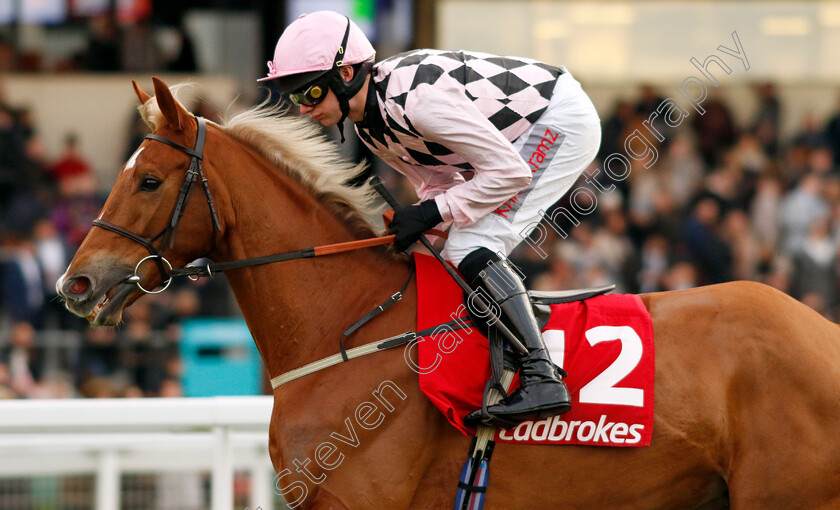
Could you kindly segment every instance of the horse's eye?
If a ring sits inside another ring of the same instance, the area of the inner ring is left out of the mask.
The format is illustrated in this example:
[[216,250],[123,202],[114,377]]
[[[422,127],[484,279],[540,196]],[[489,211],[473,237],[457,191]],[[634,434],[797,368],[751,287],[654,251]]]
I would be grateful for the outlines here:
[[141,191],[153,191],[157,189],[160,185],[162,181],[156,179],[151,177],[144,177],[137,188]]

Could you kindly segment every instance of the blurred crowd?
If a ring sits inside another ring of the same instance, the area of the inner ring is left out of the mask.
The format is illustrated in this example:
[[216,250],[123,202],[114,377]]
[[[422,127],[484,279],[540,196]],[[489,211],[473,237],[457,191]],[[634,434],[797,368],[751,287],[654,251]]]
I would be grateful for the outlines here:
[[[62,154],[53,161],[46,158],[36,129],[28,112],[7,103],[0,89],[0,398],[131,397],[181,395],[181,363],[179,349],[179,325],[185,318],[227,316],[238,314],[223,276],[194,282],[174,282],[168,292],[145,298],[130,308],[124,316],[124,323],[117,329],[89,328],[86,320],[75,317],[66,311],[55,290],[55,282],[63,273],[103,206],[105,199],[90,163],[78,149],[75,134],[67,134]],[[126,149],[126,160],[142,140],[145,128],[141,121],[133,123]],[[212,119],[217,115],[203,103],[194,108]]]
[[[616,186],[615,192],[603,193],[593,186],[592,212],[546,229],[549,239],[541,243],[547,258],[524,242],[510,257],[526,273],[528,287],[547,291],[615,283],[619,292],[642,293],[680,289],[741,279],[761,281],[792,295],[833,321],[840,318],[838,284],[840,224],[840,104],[828,120],[806,115],[794,136],[782,138],[779,131],[783,107],[772,84],[755,86],[758,108],[744,126],[736,122],[724,95],[709,97],[703,105],[707,113],[690,117],[676,129],[661,129],[665,140],[656,144],[659,160],[649,168],[636,161],[627,179],[617,182],[603,180],[600,187]],[[36,127],[27,112],[6,103],[0,93],[0,398],[154,396],[180,396],[182,365],[178,349],[180,321],[188,317],[238,315],[224,278],[175,284],[172,290],[156,296],[146,296],[126,311],[124,324],[118,329],[96,329],[65,311],[53,288],[105,201],[85,156],[78,151],[74,135],[68,134],[63,155],[53,162],[44,158]],[[645,122],[662,99],[654,87],[644,86],[633,100],[621,100],[609,111],[601,113],[603,129],[602,150],[592,167],[601,169],[604,157],[623,150],[625,139]],[[136,148],[143,129],[141,124],[127,144],[127,156]],[[391,186],[398,186],[393,174],[378,164],[377,169]],[[571,207],[566,198],[555,207]]]
[[[676,129],[666,129],[661,120],[655,121],[666,140],[657,144],[658,160],[649,170],[634,160],[630,175],[620,183],[602,179],[601,187],[616,186],[618,190],[605,194],[590,186],[598,201],[592,213],[578,219],[581,225],[563,224],[546,230],[553,238],[551,256],[543,260],[532,247],[523,243],[513,256],[530,277],[531,287],[543,290],[570,288],[615,283],[619,292],[642,293],[682,289],[734,280],[751,280],[767,283],[801,300],[832,321],[840,318],[840,297],[838,293],[838,249],[840,242],[840,103],[831,117],[822,121],[806,115],[796,133],[787,140],[780,137],[781,102],[772,83],[755,86],[758,108],[746,126],[736,123],[730,107],[720,94],[704,101],[705,115],[695,113]],[[603,138],[602,149],[592,168],[600,168],[605,156],[623,150],[625,140],[638,128],[655,145],[657,141],[642,124],[663,100],[652,87],[641,87],[637,101],[619,101],[611,112],[602,112]],[[567,199],[556,206],[569,207]]]
[[74,51],[49,59],[37,48],[23,48],[14,41],[15,37],[8,31],[0,31],[0,71],[35,72],[72,72],[76,71],[97,72],[158,72],[162,71],[179,72],[194,72],[199,69],[195,46],[188,32],[181,26],[152,25],[147,13],[128,20],[112,15],[103,15],[92,17],[85,24],[80,24],[80,29],[85,35],[83,43]]

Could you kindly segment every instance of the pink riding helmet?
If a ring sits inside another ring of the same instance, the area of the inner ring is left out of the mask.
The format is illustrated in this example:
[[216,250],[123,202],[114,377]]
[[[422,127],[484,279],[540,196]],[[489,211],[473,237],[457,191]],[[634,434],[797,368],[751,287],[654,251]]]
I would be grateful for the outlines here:
[[[341,44],[348,22],[348,18],[333,11],[318,11],[310,14],[303,14],[286,28],[276,45],[273,61],[268,61],[269,75],[257,81],[265,81],[288,76],[330,70],[333,66],[337,50]],[[375,55],[375,50],[362,31],[353,21],[349,20],[350,30],[342,65],[353,65],[373,59]]]

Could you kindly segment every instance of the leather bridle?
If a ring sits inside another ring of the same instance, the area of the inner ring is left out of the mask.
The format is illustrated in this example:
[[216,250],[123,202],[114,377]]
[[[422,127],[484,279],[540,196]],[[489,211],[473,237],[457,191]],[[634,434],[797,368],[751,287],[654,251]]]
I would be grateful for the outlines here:
[[[162,231],[152,238],[147,238],[122,227],[101,219],[95,219],[92,225],[118,234],[132,240],[146,248],[150,255],[142,259],[135,267],[134,274],[127,279],[130,283],[134,283],[143,291],[147,293],[159,293],[166,289],[172,281],[172,265],[160,254],[167,244],[170,250],[174,245],[175,234],[186,207],[190,192],[196,180],[200,180],[204,191],[211,214],[214,231],[222,231],[208,184],[202,168],[203,152],[206,135],[206,120],[201,117],[195,117],[197,125],[197,133],[195,146],[192,150],[166,138],[153,134],[147,134],[144,138],[165,144],[178,150],[190,156],[190,164],[181,187],[171,218]],[[161,289],[154,291],[147,290],[140,285],[140,278],[137,272],[141,264],[148,259],[153,259],[157,265],[162,277],[165,278]],[[160,245],[156,247],[155,242],[161,239]],[[164,269],[164,263],[168,268]]]

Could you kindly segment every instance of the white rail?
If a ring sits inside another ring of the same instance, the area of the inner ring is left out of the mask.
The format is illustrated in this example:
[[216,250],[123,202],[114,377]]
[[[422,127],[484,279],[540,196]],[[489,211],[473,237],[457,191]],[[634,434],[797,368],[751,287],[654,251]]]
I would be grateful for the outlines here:
[[124,472],[163,472],[210,469],[212,473],[212,510],[230,510],[233,506],[233,474],[235,469],[249,470],[251,474],[250,508],[271,509],[273,472],[268,453],[268,430],[273,397],[213,397],[209,398],[186,398],[0,401],[0,475],[10,476],[79,473],[93,473],[96,478],[96,510],[115,510],[120,508],[120,474]]

